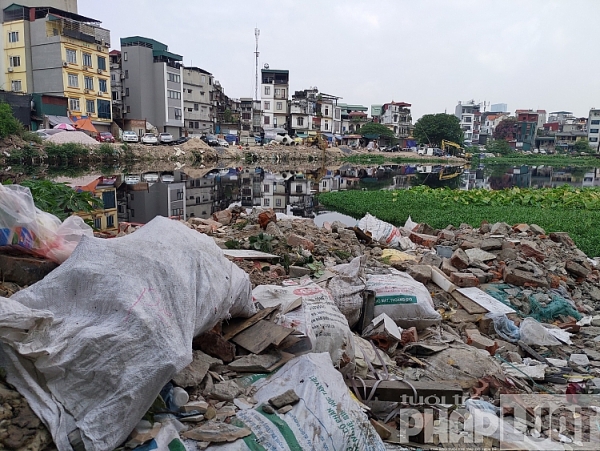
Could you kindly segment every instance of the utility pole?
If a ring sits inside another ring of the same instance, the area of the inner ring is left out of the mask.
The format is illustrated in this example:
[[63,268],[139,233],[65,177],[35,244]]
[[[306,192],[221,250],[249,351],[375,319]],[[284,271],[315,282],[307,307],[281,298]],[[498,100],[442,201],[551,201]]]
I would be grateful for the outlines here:
[[258,102],[258,82],[259,78],[258,78],[259,56],[258,45],[259,41],[260,31],[258,28],[255,28],[255,83],[255,95],[254,100]]

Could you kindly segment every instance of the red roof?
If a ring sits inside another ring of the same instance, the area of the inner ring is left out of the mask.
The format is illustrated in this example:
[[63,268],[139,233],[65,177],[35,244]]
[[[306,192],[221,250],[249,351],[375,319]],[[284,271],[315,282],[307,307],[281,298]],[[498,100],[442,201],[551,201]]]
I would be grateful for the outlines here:
[[402,107],[409,107],[412,105],[404,102],[396,102],[392,101],[392,102],[384,104],[384,106],[390,105],[394,105]]
[[356,111],[349,113],[349,116],[357,116],[366,117],[367,115],[366,113],[357,111]]
[[122,53],[118,50],[113,50],[109,52],[109,55],[119,55]]

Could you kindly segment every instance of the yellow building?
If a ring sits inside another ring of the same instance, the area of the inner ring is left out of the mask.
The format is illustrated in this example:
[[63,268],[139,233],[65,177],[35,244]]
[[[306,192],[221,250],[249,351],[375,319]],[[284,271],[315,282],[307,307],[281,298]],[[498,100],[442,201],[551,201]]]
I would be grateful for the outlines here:
[[3,62],[5,68],[4,79],[5,90],[19,91],[29,93],[40,93],[64,96],[69,99],[69,116],[88,116],[99,131],[109,131],[112,120],[111,107],[111,86],[109,58],[110,32],[100,27],[100,21],[50,7],[27,7],[14,4],[4,9],[2,28],[5,43]]
[[116,234],[118,231],[118,221],[116,197],[116,178],[104,177],[100,177],[87,185],[74,188],[77,190],[90,192],[95,197],[101,200],[103,204],[103,208],[96,209],[90,213],[75,213],[87,221],[91,221],[94,229],[99,232]]

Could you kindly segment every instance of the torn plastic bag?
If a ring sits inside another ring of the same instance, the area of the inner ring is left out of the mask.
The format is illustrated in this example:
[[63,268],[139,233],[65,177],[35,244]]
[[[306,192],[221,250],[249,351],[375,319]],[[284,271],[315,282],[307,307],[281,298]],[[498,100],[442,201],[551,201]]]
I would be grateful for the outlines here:
[[93,237],[93,230],[79,216],[71,216],[62,223],[56,216],[39,210],[35,205],[29,188],[18,185],[0,185],[0,247],[12,247],[23,251],[47,258],[59,264],[65,261],[71,254],[83,235]]
[[408,244],[404,240],[400,240],[403,238],[399,229],[391,224],[381,220],[367,213],[358,223],[358,227],[362,230],[370,233],[374,241],[392,247],[401,247],[406,250],[407,248],[401,246],[401,242],[405,246]]
[[527,345],[548,346],[556,346],[562,343],[556,338],[539,322],[532,318],[528,317],[521,322],[520,329],[520,333],[521,341]]
[[393,269],[392,274],[378,275],[370,275],[367,280],[367,289],[375,292],[376,298],[374,312],[375,318],[384,312],[403,328],[417,327],[418,331],[441,322],[441,316],[435,309],[430,293],[422,283],[415,280],[409,275]]
[[[329,353],[334,366],[345,374],[352,374],[354,370],[354,340],[347,321],[335,304],[331,295],[327,290],[309,280],[302,280],[298,282],[290,282],[290,286],[280,287],[293,295],[302,297],[302,305],[296,309],[278,317],[277,323],[285,327],[296,329],[304,335],[300,342],[285,350],[286,351],[297,355],[304,352],[320,353],[325,352]],[[256,297],[257,302],[261,302],[260,297]]]
[[98,451],[113,450],[123,441],[152,404],[165,384],[192,361],[192,341],[195,336],[210,329],[221,320],[229,316],[249,317],[255,312],[248,275],[227,259],[211,238],[197,232],[176,221],[158,217],[133,234],[109,240],[84,237],[68,260],[39,282],[7,299],[0,298],[0,366],[7,368],[7,379],[28,401],[34,411],[48,427],[59,451],[71,451],[68,434],[74,431],[80,435],[86,449]]
[[503,339],[509,342],[515,343],[519,341],[520,337],[520,332],[518,327],[514,323],[514,322],[507,318],[505,314],[501,313],[488,313],[485,318],[489,318],[493,320],[494,328],[497,334]]
[[365,256],[354,258],[350,263],[338,265],[328,269],[336,275],[324,284],[331,294],[336,305],[348,321],[350,327],[353,327],[359,320],[363,302],[362,294],[365,288],[365,284],[361,278],[362,268],[365,258]]
[[[254,397],[258,403],[255,409],[242,410],[237,413],[238,426],[245,426],[252,430],[252,435],[232,443],[210,446],[207,450],[222,451],[248,451],[258,449],[266,449],[274,451],[308,450],[367,451],[385,451],[384,444],[344,382],[342,375],[332,366],[329,355],[325,353],[302,355],[285,364],[280,370],[266,378],[262,378],[256,381],[256,375],[245,378],[257,391]],[[292,388],[300,399],[287,414],[266,414],[261,407],[271,398],[279,395]]]

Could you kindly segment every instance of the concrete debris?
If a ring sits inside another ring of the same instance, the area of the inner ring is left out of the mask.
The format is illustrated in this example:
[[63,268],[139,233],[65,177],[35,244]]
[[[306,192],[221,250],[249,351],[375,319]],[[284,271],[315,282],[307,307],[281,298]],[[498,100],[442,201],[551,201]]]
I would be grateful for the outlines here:
[[[288,367],[341,327],[349,331],[348,350],[336,363],[369,418],[362,433],[371,436],[376,451],[381,440],[393,442],[407,427],[393,409],[416,404],[397,402],[403,397],[458,397],[456,402],[437,403],[437,409],[460,408],[470,395],[481,401],[477,408],[500,405],[500,395],[559,393],[595,394],[600,392],[600,265],[580,252],[566,232],[548,233],[536,224],[482,223],[478,229],[465,225],[436,230],[425,223],[396,228],[396,247],[336,221],[320,229],[310,220],[279,218],[272,209],[233,209],[215,212],[211,219],[191,218],[184,223],[196,232],[211,236],[220,248],[245,252],[230,252],[228,258],[250,275],[259,311],[249,318],[230,318],[193,339],[193,361],[171,379],[176,389],[185,388],[190,400],[180,406],[165,397],[166,408],[179,416],[181,438],[195,441],[199,449],[249,436],[254,432],[252,424],[239,421],[252,413],[283,419],[296,416],[303,384],[317,384],[306,376],[291,389],[273,390],[260,399],[252,383]],[[2,380],[0,367],[0,447],[33,451],[51,450],[53,445],[49,432],[18,392]],[[51,273],[56,266],[43,260],[7,253],[0,255],[0,296],[7,297]],[[356,318],[350,321],[338,300],[346,297],[334,280],[337,266],[348,264],[361,255],[359,275],[351,279],[356,287]],[[140,422],[123,445],[130,448],[160,440],[165,428],[159,423]],[[331,294],[338,322],[329,322],[328,312],[302,301],[320,289]],[[533,429],[524,425],[525,435],[550,438],[555,443],[575,438],[574,430]],[[410,278],[409,289],[382,289],[382,282]],[[428,314],[416,314],[411,323],[396,312],[414,311],[418,306]],[[436,443],[422,434],[410,437],[423,445]],[[315,320],[328,325],[312,331],[306,325]],[[335,413],[337,399],[327,399]],[[541,340],[540,330],[550,338]],[[271,256],[263,260],[258,252]],[[419,409],[431,402],[421,401]],[[329,392],[324,384],[317,389]],[[318,285],[304,282],[312,278]]]

